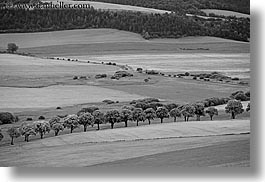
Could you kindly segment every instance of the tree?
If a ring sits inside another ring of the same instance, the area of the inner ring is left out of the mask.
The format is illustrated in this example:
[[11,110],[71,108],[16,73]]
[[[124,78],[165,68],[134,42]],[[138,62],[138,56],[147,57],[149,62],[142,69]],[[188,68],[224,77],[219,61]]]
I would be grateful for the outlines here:
[[93,106],[89,107],[83,108],[79,111],[78,111],[77,115],[79,116],[83,114],[84,113],[88,113],[92,114],[94,111],[99,110],[99,108],[95,106]]
[[18,46],[14,43],[8,43],[7,47],[7,51],[13,53],[17,51],[18,50]]
[[139,108],[136,108],[132,113],[132,117],[133,121],[136,121],[137,123],[137,127],[139,123],[139,121],[145,121],[146,117],[145,119],[145,113],[144,115],[143,109]]
[[131,120],[132,118],[132,111],[128,109],[122,109],[120,113],[120,118],[122,123],[123,121],[125,123],[125,127],[127,127],[128,120]]
[[49,133],[51,128],[50,129],[50,125],[48,121],[44,121],[43,120],[39,121],[36,121],[33,123],[34,125],[35,132],[40,134],[41,139],[43,139],[43,136],[47,133]]
[[32,135],[36,135],[36,133],[33,123],[22,123],[19,129],[21,134],[21,135],[25,137],[24,141],[29,142],[29,136]]
[[163,123],[163,119],[166,118],[170,117],[169,116],[168,110],[164,107],[162,106],[163,107],[158,107],[156,111],[156,114],[159,119],[160,117],[161,123]]
[[175,118],[180,117],[181,117],[181,112],[179,108],[174,108],[170,110],[169,115],[174,118],[174,122],[175,122],[178,120]]
[[250,110],[250,103],[248,103],[246,110],[248,113]]
[[213,120],[213,116],[216,115],[218,115],[218,110],[217,109],[213,107],[209,107],[206,111],[206,112],[210,117],[211,120]]
[[114,127],[114,124],[119,122],[120,120],[120,115],[118,110],[109,110],[111,111],[107,111],[105,115],[105,118],[106,122],[110,123],[111,125],[111,129],[115,128]]
[[58,117],[53,117],[49,122],[52,130],[54,130],[55,134],[55,136],[58,136],[59,132],[64,130],[63,122],[60,117],[56,116]]
[[154,109],[152,108],[148,108],[145,110],[144,111],[145,116],[149,123],[149,126],[151,124],[151,120],[155,120],[153,119],[156,118],[156,113]]
[[7,131],[7,132],[9,135],[11,139],[11,145],[14,145],[14,138],[17,138],[21,135],[19,129],[18,128],[13,126],[14,127],[9,128]]
[[82,124],[84,128],[84,132],[88,131],[87,130],[87,126],[91,125],[92,127],[94,124],[94,117],[91,115],[93,114],[91,114],[87,112],[88,113],[85,113],[81,114],[78,118],[78,122],[81,126]]
[[193,105],[195,109],[195,112],[194,113],[197,117],[197,121],[200,121],[200,117],[203,116],[205,116],[204,108],[204,104],[202,103],[197,103],[193,104]]
[[92,114],[94,117],[94,123],[97,124],[98,128],[99,131],[100,128],[100,124],[103,124],[105,122],[104,113],[103,112],[99,110],[95,110]]
[[1,128],[0,129],[0,142],[4,137],[2,133]]
[[72,133],[74,129],[78,128],[79,126],[78,120],[78,116],[74,114],[70,115],[69,115],[64,118],[64,125],[63,123],[64,127],[65,127],[69,129],[70,129],[70,133]]
[[227,113],[231,113],[231,119],[235,119],[236,115],[240,114],[244,111],[243,106],[241,102],[237,100],[232,100],[228,101],[228,102],[225,108],[225,112]]
[[187,104],[189,105],[184,105],[182,108],[181,113],[184,117],[184,119],[185,121],[189,121],[189,118],[194,116],[195,114],[195,107],[191,105]]

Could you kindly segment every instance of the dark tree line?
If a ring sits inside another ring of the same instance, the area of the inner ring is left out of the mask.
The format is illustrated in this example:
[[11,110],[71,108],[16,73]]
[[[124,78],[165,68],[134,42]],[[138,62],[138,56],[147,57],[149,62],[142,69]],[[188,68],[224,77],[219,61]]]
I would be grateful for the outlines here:
[[32,32],[49,31],[92,28],[110,28],[128,31],[141,34],[146,38],[177,38],[185,36],[214,36],[244,41],[247,41],[249,36],[249,19],[244,18],[238,19],[228,19],[227,21],[219,20],[207,20],[196,18],[190,18],[172,13],[173,14],[147,14],[138,12],[124,11],[120,11],[116,12],[110,11],[96,10],[92,7],[84,10],[76,9],[47,9],[39,10],[41,9],[29,10],[4,10],[0,11],[0,33],[19,32]]
[[250,0],[92,0],[94,1],[111,3],[118,4],[137,6],[145,7],[150,8],[161,9],[171,11],[173,11],[179,14],[192,13],[201,14],[201,15],[205,14],[199,10],[202,9],[218,9],[234,11],[242,13],[250,14]]

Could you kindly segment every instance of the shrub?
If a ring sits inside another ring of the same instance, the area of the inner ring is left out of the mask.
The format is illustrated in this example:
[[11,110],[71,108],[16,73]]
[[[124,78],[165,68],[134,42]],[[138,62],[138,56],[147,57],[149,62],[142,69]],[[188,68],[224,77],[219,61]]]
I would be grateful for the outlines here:
[[18,50],[18,46],[14,43],[8,43],[7,47],[7,51],[11,53],[13,53],[17,51]]
[[141,68],[137,68],[136,71],[140,73],[144,72],[143,71],[143,69]]
[[185,72],[185,76],[189,76],[191,74],[189,72]]
[[60,107],[56,107],[57,110],[63,109]]
[[111,100],[106,99],[106,100],[101,101],[107,104],[114,104],[115,102]]
[[75,76],[74,75],[73,80],[77,80],[78,78],[78,76]]
[[169,111],[170,111],[175,108],[179,107],[179,105],[174,103],[168,103],[170,104],[166,104],[165,106],[168,110]]
[[18,118],[16,116],[9,112],[0,112],[0,124],[11,124],[18,121]]
[[235,77],[230,80],[238,81],[240,79],[236,77]]
[[241,93],[236,94],[234,97],[234,99],[242,101],[246,101],[250,99],[245,95],[246,94],[239,92]]
[[32,121],[34,119],[31,118],[27,118],[26,121]]
[[39,119],[40,120],[44,120],[46,118],[43,116],[39,116],[38,120]]
[[116,78],[128,77],[132,77],[134,75],[126,71],[116,71],[114,75],[112,75]]
[[107,74],[98,74],[96,75],[95,76],[96,79],[106,78],[107,76]]
[[83,108],[79,111],[78,111],[77,115],[79,116],[84,113],[88,113],[92,114],[95,110],[99,110],[99,108],[95,106],[92,106],[90,107]]
[[159,72],[155,70],[146,70],[146,74],[152,75],[156,75],[160,73]]

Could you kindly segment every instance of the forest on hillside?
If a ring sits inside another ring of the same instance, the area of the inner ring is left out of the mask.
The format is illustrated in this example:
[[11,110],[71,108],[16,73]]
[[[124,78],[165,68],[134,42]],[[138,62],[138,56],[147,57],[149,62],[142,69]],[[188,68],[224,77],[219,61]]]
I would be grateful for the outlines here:
[[95,10],[92,6],[88,9],[46,9],[24,10],[23,9],[17,10],[8,9],[0,11],[0,33],[19,32],[31,32],[50,31],[76,29],[95,28],[112,28],[141,34],[145,39],[154,38],[177,38],[187,36],[213,36],[230,39],[244,41],[248,41],[250,34],[250,18],[233,18],[225,20],[217,19],[208,20],[197,18],[178,15],[174,13],[168,14],[147,14],[138,12],[124,11],[117,11],[117,12],[102,10]]
[[[206,14],[199,9],[217,9],[234,11],[247,14],[250,14],[250,0],[92,0],[93,1],[94,1],[119,4],[137,6],[159,9],[165,10],[172,11],[178,14],[183,14],[190,13],[204,15]],[[80,0],[75,0],[78,1]]]

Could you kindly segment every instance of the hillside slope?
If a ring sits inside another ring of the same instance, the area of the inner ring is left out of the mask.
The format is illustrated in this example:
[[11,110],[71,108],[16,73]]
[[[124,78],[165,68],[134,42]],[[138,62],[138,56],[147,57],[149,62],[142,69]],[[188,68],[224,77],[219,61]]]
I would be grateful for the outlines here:
[[211,121],[187,122],[171,123],[152,125],[147,125],[139,127],[127,128],[121,128],[105,130],[69,134],[55,137],[48,138],[44,140],[38,141],[34,141],[26,147],[47,146],[55,146],[75,144],[92,143],[112,142],[123,141],[148,140],[158,139],[175,138],[180,138],[206,136],[212,136],[233,134],[237,134],[246,133],[250,132],[250,120],[227,120],[225,121]]

